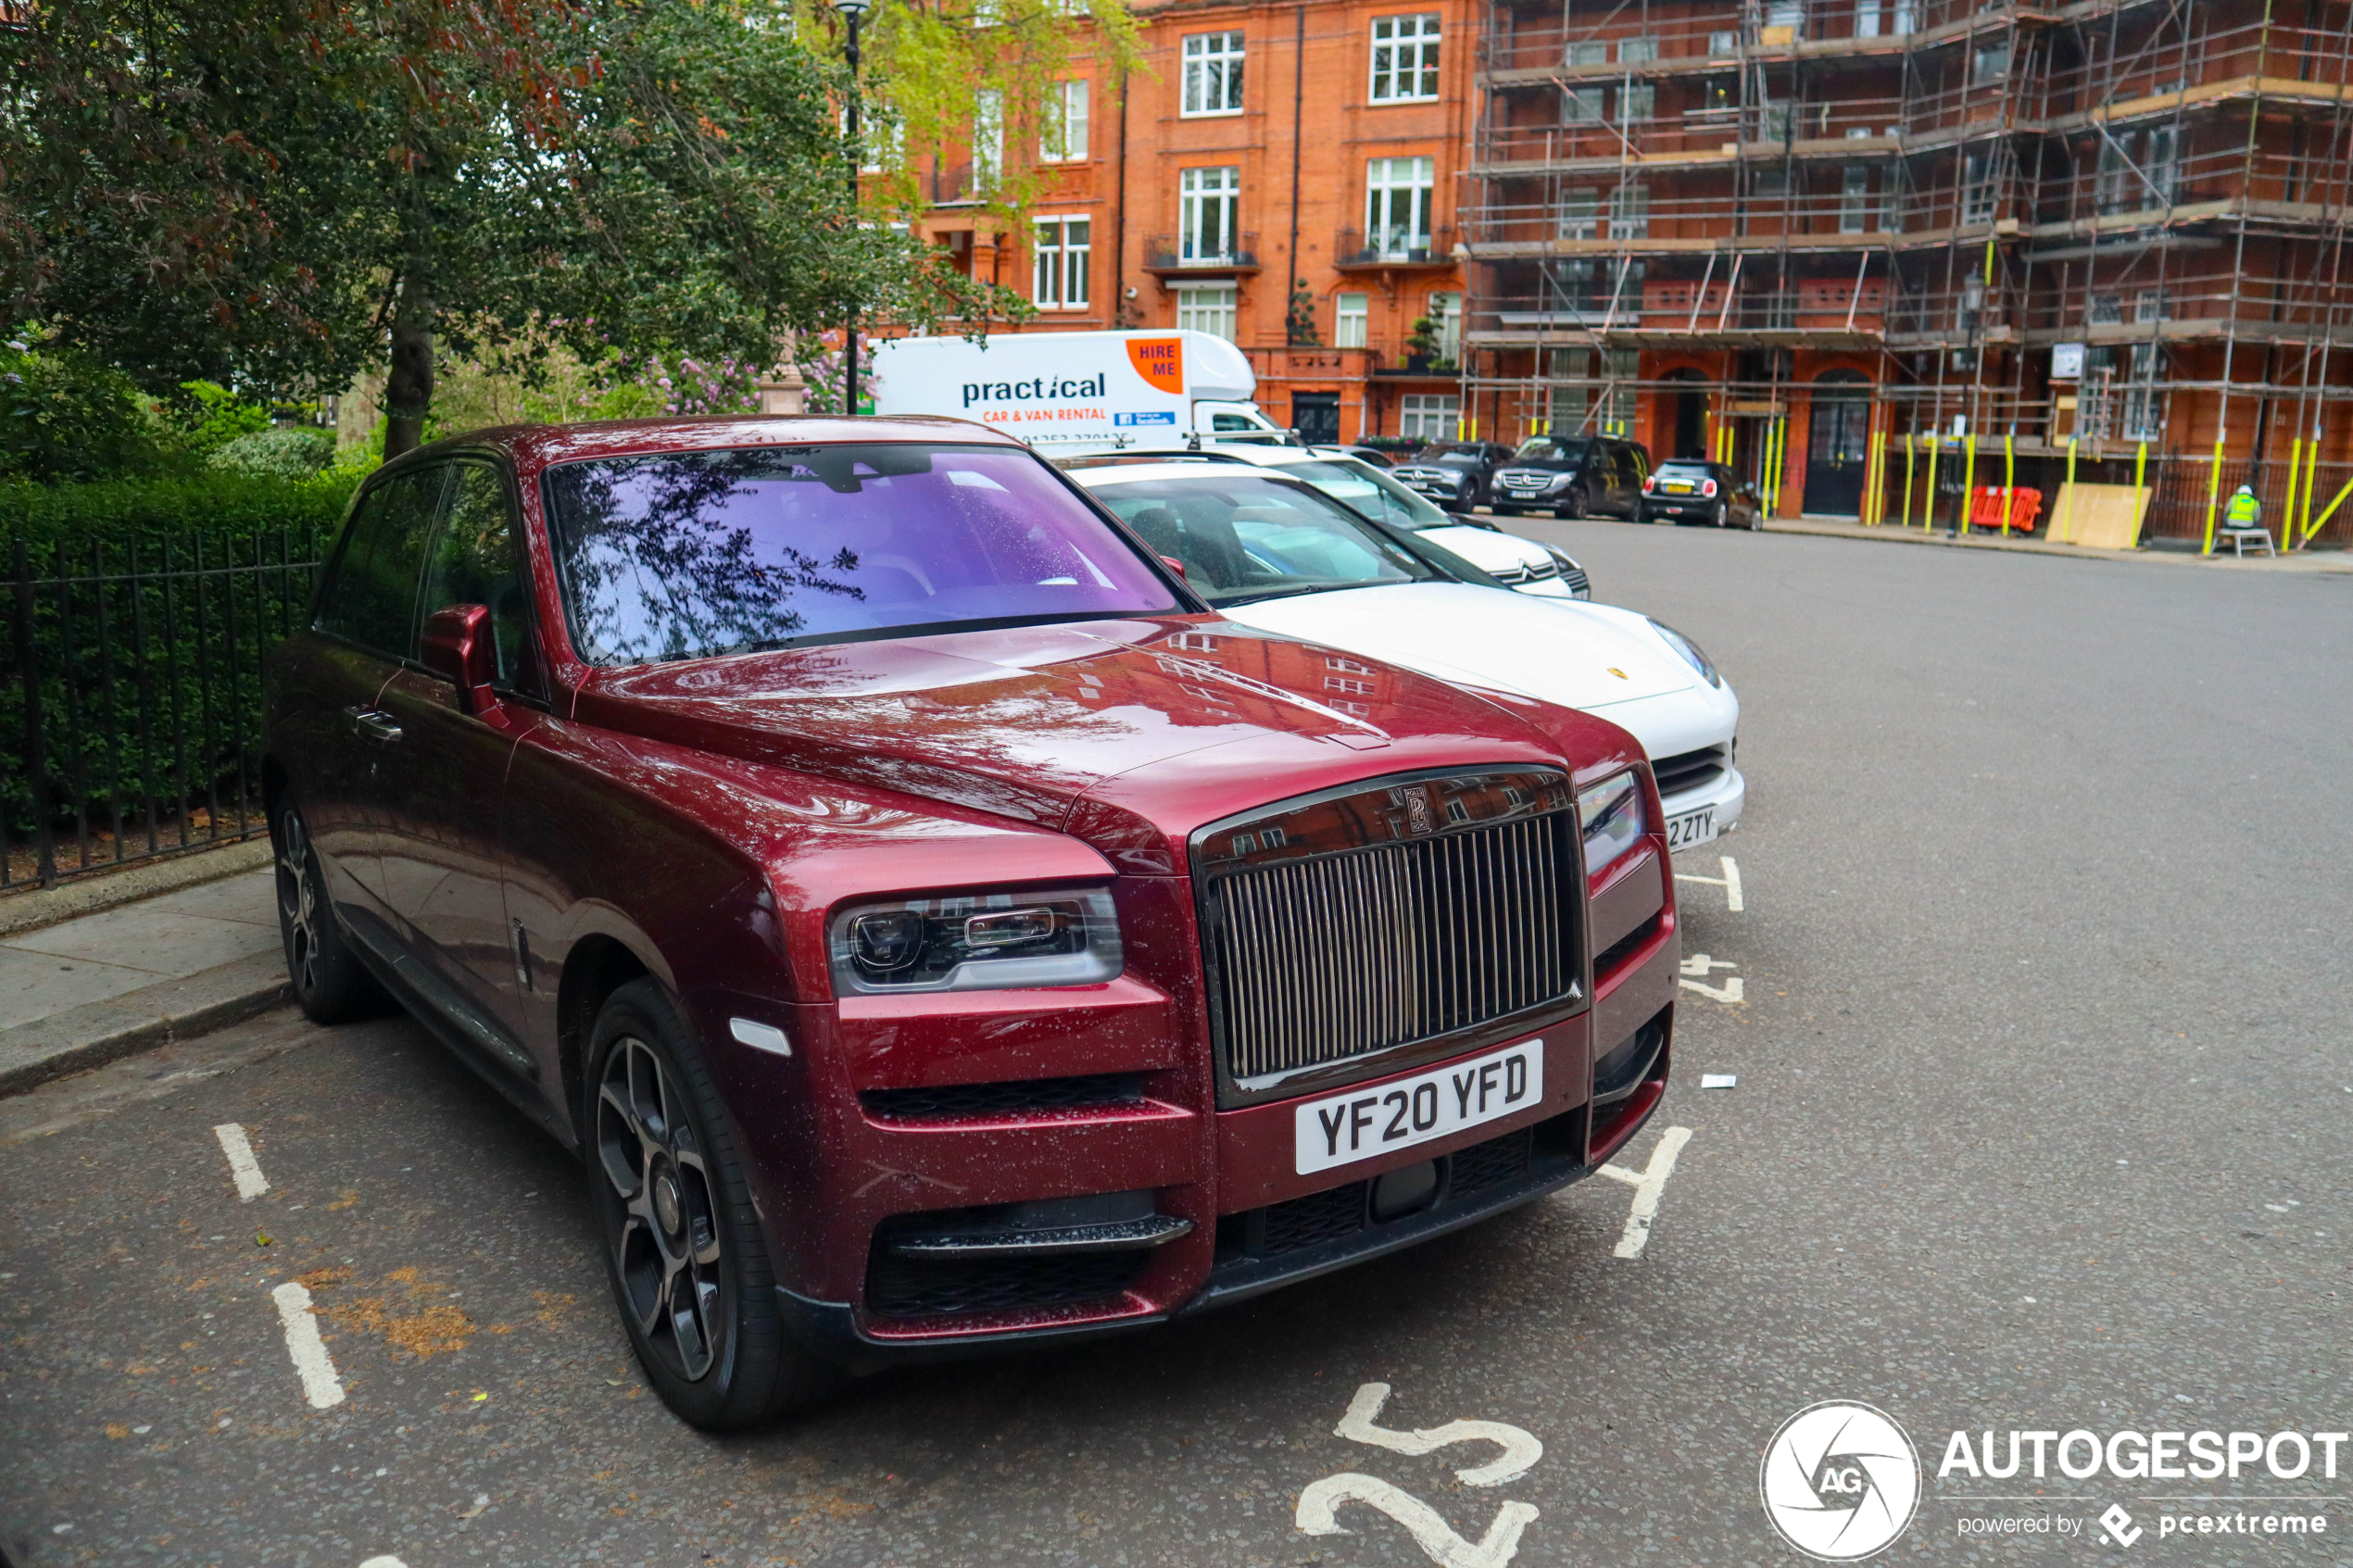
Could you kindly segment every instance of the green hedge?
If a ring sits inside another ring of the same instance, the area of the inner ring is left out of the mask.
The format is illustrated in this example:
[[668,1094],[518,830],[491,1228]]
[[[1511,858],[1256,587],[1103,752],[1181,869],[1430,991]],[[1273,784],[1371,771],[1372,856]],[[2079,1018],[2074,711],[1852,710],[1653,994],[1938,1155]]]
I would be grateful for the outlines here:
[[0,540],[63,544],[186,542],[200,534],[210,540],[247,539],[285,530],[296,539],[331,534],[364,473],[346,467],[303,481],[221,471],[54,485],[0,483]]

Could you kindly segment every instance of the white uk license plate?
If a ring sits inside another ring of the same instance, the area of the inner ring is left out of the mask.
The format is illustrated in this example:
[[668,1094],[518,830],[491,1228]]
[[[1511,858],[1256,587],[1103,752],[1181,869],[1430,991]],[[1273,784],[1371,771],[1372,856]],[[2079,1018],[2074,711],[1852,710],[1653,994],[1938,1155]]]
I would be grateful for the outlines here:
[[1304,1175],[1418,1145],[1534,1107],[1542,1100],[1542,1041],[1534,1038],[1490,1054],[1445,1066],[1396,1083],[1303,1102],[1295,1111],[1295,1171]]
[[1670,851],[1709,842],[1717,836],[1713,809],[1711,806],[1667,819],[1667,843]]

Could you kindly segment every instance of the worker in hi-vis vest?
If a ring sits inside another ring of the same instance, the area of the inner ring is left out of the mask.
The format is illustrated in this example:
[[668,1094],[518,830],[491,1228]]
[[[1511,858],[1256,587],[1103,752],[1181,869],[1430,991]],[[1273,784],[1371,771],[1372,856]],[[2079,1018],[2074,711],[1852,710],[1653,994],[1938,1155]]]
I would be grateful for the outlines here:
[[2253,530],[2260,527],[2260,504],[2250,484],[2242,484],[2228,501],[2225,515],[2225,527],[2231,530]]

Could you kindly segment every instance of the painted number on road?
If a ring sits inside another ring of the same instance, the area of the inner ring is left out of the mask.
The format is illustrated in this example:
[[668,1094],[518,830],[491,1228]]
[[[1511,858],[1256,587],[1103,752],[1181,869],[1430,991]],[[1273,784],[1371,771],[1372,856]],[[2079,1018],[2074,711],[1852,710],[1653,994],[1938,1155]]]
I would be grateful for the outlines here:
[[[1540,1514],[1534,1504],[1505,1500],[1480,1539],[1473,1543],[1457,1533],[1434,1508],[1384,1479],[1348,1471],[1315,1481],[1302,1491],[1295,1514],[1296,1526],[1303,1533],[1321,1536],[1349,1533],[1337,1521],[1340,1505],[1353,1500],[1400,1523],[1430,1560],[1443,1568],[1501,1568],[1515,1557],[1523,1530]],[[1368,1383],[1361,1386],[1334,1432],[1339,1436],[1407,1455],[1424,1455],[1458,1443],[1487,1442],[1498,1447],[1495,1459],[1457,1468],[1457,1477],[1469,1486],[1497,1486],[1522,1476],[1543,1457],[1542,1443],[1523,1428],[1496,1421],[1459,1419],[1434,1428],[1408,1431],[1383,1428],[1376,1421],[1391,1389],[1386,1383]]]

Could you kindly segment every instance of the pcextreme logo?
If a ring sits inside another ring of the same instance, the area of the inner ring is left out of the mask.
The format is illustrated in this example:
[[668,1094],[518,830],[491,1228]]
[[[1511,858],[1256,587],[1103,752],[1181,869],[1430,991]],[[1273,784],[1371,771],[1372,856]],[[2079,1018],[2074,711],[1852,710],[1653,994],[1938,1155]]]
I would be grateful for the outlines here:
[[1820,1562],[1843,1562],[1864,1559],[1893,1544],[1910,1524],[1920,1499],[1923,1480],[1917,1451],[1904,1430],[1887,1414],[1867,1404],[1831,1400],[1806,1407],[1783,1424],[1767,1445],[1760,1465],[1759,1490],[1764,1508],[1776,1531],[1797,1550]]

